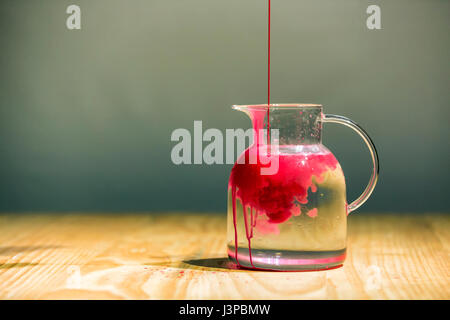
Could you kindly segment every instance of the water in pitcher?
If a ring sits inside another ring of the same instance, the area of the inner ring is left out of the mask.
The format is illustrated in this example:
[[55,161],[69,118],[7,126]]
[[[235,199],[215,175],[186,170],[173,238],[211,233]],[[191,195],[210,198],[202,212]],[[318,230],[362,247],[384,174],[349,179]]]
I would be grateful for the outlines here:
[[269,156],[277,156],[279,164],[277,173],[270,175],[260,175],[264,160],[253,165],[247,161],[239,161],[234,165],[230,177],[228,189],[228,253],[231,259],[240,266],[252,268],[271,269],[289,270],[314,269],[330,268],[342,264],[345,258],[346,238],[346,218],[347,220],[345,181],[341,167],[332,153],[322,144],[281,145],[274,149],[265,145],[255,145],[246,150],[241,156],[247,159],[255,152],[261,160]]

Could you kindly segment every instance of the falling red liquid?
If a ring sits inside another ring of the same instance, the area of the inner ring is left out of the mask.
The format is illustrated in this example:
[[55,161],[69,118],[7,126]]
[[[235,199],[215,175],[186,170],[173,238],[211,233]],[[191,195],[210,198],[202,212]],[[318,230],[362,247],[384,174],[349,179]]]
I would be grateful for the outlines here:
[[268,72],[267,91],[268,91],[267,98],[268,99],[267,106],[268,104],[267,113],[267,144],[270,145],[270,55],[271,49],[270,51],[271,30],[271,0],[268,0],[268,70],[267,68]]

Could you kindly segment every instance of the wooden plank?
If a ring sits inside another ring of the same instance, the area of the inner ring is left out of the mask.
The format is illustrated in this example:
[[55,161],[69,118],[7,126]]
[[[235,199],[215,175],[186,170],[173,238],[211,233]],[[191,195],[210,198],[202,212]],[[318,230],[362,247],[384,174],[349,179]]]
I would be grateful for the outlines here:
[[450,215],[378,215],[356,214],[349,218],[349,251],[344,267],[333,270],[314,272],[267,272],[230,269],[226,256],[226,221],[224,215],[183,215],[179,214],[139,215],[0,215],[0,299],[7,299],[450,299],[449,255]]

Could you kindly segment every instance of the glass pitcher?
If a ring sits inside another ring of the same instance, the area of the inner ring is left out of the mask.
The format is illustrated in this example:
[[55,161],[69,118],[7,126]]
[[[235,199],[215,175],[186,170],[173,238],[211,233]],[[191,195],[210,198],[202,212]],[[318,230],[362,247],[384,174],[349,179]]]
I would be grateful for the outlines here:
[[[231,171],[228,187],[228,208],[227,241],[229,258],[240,267],[270,270],[316,270],[333,268],[342,265],[346,257],[347,215],[362,205],[372,193],[378,178],[379,166],[376,148],[367,133],[353,121],[343,116],[323,114],[321,105],[303,104],[267,104],[265,105],[234,105],[233,109],[245,112],[251,119],[253,124],[253,144],[239,156]],[[321,131],[323,122],[340,123],[353,129],[361,136],[369,148],[373,163],[373,172],[366,188],[360,197],[347,206],[345,176],[340,165],[334,156],[322,143]]]

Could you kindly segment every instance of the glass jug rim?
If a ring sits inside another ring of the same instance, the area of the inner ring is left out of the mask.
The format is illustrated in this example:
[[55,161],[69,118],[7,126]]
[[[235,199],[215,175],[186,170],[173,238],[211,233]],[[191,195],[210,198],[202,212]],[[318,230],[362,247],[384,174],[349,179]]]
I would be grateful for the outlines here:
[[266,104],[244,105],[232,105],[232,109],[244,111],[245,110],[266,110],[270,108],[270,110],[292,109],[295,108],[299,109],[306,108],[322,108],[322,104],[297,103],[287,103],[285,104],[269,104],[271,105]]

